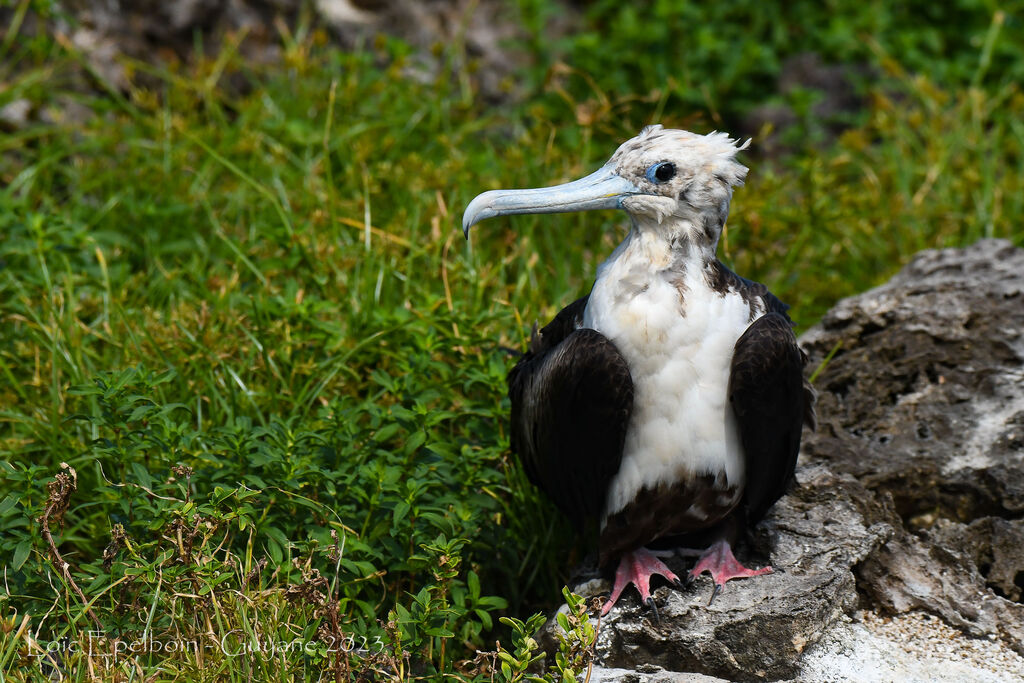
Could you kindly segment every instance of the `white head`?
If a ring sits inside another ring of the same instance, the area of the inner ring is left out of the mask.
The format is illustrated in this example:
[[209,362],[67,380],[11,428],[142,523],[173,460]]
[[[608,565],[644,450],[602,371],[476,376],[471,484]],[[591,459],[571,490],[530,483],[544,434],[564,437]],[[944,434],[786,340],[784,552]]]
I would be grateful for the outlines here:
[[725,133],[696,134],[655,125],[646,127],[639,135],[623,143],[601,169],[583,179],[554,187],[529,190],[501,190],[486,192],[475,198],[467,208],[463,221],[464,232],[484,218],[509,214],[562,212],[606,208],[622,208],[630,215],[635,229],[641,232],[651,232],[674,244],[680,242],[713,254],[727,217],[733,188],[743,183],[748,169],[735,160],[735,154],[750,143],[739,145]]

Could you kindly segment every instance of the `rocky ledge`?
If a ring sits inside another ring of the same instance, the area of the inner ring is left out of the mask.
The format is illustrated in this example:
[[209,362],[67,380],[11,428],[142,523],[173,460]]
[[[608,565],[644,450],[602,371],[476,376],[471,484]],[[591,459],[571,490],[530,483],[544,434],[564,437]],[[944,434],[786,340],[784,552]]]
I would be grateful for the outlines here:
[[[1024,677],[1024,405],[1024,250],[1000,240],[984,240],[969,248],[923,251],[887,284],[840,302],[800,340],[817,372],[819,426],[815,433],[806,432],[796,486],[755,530],[741,557],[768,562],[779,571],[753,580],[733,581],[710,607],[711,581],[705,575],[683,591],[663,586],[654,593],[658,614],[627,598],[600,625],[592,680],[619,681],[802,680],[930,680],[955,673],[957,680],[1000,681]],[[577,586],[577,592],[596,594],[609,588],[604,580]],[[669,559],[674,571],[686,571],[686,561]]]

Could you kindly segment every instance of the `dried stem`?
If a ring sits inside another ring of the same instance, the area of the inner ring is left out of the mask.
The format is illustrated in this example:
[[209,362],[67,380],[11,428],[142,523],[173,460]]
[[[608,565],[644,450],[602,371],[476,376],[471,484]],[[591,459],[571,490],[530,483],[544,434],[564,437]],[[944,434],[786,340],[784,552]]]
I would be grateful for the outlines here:
[[64,522],[64,515],[70,505],[71,495],[77,488],[77,472],[65,462],[60,465],[62,471],[55,476],[54,480],[47,484],[48,496],[46,509],[38,519],[41,534],[48,546],[51,559],[80,600],[86,612],[98,629],[102,630],[102,624],[93,611],[89,608],[87,599],[71,575],[69,563],[63,559],[57,547],[50,530],[51,520],[56,521],[62,529]]

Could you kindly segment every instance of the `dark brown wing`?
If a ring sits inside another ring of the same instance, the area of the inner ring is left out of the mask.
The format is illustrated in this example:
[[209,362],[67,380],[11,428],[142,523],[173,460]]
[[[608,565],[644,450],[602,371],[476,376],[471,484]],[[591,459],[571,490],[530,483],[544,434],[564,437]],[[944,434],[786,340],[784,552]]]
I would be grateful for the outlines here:
[[782,304],[772,296],[767,302],[773,310],[752,323],[736,343],[730,377],[729,398],[738,422],[746,469],[746,481],[744,497],[748,524],[756,523],[785,492],[793,479],[800,443],[802,426],[805,421],[813,427],[813,391],[803,378],[805,357],[797,345],[790,321]]
[[544,491],[578,528],[600,515],[610,481],[618,470],[633,400],[633,385],[625,359],[608,339],[593,329],[578,329],[587,301],[585,296],[562,310],[550,324],[533,334],[529,350],[509,373],[508,380],[511,405],[511,443],[531,481]]

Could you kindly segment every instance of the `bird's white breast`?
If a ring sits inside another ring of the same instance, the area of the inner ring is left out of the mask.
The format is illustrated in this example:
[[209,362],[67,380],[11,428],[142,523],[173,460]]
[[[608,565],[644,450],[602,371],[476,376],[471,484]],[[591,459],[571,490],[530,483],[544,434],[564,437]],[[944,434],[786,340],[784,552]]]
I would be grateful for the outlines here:
[[742,486],[744,479],[743,457],[736,421],[727,396],[730,369],[735,343],[754,319],[764,313],[763,306],[752,307],[736,292],[717,293],[708,287],[700,262],[682,264],[670,254],[665,244],[633,232],[600,269],[584,315],[583,326],[598,330],[612,341],[628,362],[634,386],[634,407],[626,438],[621,466],[609,489],[605,510],[606,517],[623,509],[640,490],[694,475],[724,473],[729,486]]

